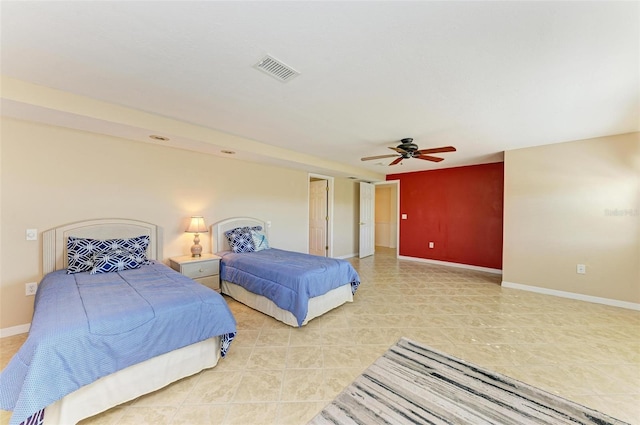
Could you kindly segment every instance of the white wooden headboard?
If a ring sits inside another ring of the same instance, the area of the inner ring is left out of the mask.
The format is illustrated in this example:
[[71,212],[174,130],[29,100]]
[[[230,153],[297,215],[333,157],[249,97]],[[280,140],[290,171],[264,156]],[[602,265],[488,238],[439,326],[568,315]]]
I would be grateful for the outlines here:
[[211,245],[213,253],[224,251],[229,251],[230,247],[227,239],[225,235],[226,231],[239,227],[250,226],[262,226],[263,230],[268,239],[268,229],[265,221],[248,217],[234,217],[217,222],[211,226]]
[[68,263],[66,250],[67,240],[69,236],[98,239],[106,239],[127,238],[147,235],[151,238],[147,252],[147,259],[162,260],[162,229],[154,224],[135,220],[123,219],[92,219],[63,225],[43,232],[43,275],[53,271],[67,268]]

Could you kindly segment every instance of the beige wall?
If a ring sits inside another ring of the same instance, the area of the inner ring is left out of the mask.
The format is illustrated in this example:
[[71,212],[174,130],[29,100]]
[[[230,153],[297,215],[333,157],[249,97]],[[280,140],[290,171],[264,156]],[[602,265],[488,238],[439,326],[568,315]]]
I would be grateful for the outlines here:
[[[94,218],[133,218],[161,225],[164,231],[164,257],[188,254],[194,236],[184,233],[190,215],[203,215],[208,224],[233,216],[250,216],[272,221],[269,240],[274,247],[307,252],[308,227],[308,172],[263,165],[45,125],[3,118],[1,127],[0,198],[0,329],[27,324],[31,319],[34,298],[24,296],[24,283],[41,279],[41,236],[37,242],[25,241],[25,228],[37,228],[39,232],[65,223]],[[354,253],[353,229],[357,225],[354,220],[355,184],[347,179],[336,179],[335,236],[334,257]],[[209,235],[200,238],[205,252],[210,250]]]
[[[503,280],[512,283],[632,303],[640,303],[640,133],[627,134],[509,151],[505,153]],[[586,264],[586,275],[576,274],[576,264]]]

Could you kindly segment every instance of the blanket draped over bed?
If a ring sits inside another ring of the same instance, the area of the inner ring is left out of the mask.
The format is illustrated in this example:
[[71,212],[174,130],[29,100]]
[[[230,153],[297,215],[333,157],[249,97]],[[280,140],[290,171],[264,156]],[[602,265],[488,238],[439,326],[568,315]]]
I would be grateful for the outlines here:
[[231,339],[236,332],[236,323],[224,299],[217,293],[159,263],[154,263],[134,270],[93,275],[87,273],[67,274],[64,269],[49,274],[41,281],[36,295],[34,316],[28,339],[0,375],[0,408],[13,411],[10,424],[19,424],[28,417],[68,394],[104,376],[159,355],[213,337],[223,335]]
[[216,253],[222,257],[220,271],[221,279],[241,286],[253,293],[267,297],[271,300],[280,308],[291,312],[296,318],[300,327],[307,316],[309,299],[324,294],[330,290],[350,283],[354,294],[360,282],[358,273],[349,262],[345,260],[323,257],[271,248],[257,252],[242,253],[224,252]]

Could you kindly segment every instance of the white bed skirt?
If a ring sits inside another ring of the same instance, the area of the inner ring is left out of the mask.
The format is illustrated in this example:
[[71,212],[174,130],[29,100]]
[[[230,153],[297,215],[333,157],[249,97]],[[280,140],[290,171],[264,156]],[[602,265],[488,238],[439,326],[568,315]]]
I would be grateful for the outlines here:
[[215,366],[220,358],[221,338],[215,337],[153,358],[104,377],[69,394],[46,408],[44,419],[44,425],[66,425],[75,424],[81,420],[92,416],[145,394],[150,393],[178,380]]
[[[279,308],[274,302],[263,296],[251,292],[236,284],[223,280],[221,283],[221,292],[244,304],[291,326],[298,327],[298,322],[294,315],[290,312]],[[330,291],[323,295],[311,298],[309,301],[307,316],[301,325],[305,325],[309,321],[347,302],[353,302],[353,296],[350,284],[346,284]]]

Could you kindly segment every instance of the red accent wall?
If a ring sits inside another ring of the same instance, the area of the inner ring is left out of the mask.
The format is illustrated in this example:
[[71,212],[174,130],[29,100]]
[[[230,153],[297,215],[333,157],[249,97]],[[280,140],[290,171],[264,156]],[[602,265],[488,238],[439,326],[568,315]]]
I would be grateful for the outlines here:
[[[504,168],[503,163],[487,164],[417,172],[387,175],[387,180],[400,180],[400,240],[399,255],[458,263],[497,269],[502,269],[503,194]],[[428,246],[430,241],[434,242],[434,249]],[[402,214],[407,214],[407,219],[401,220]]]

